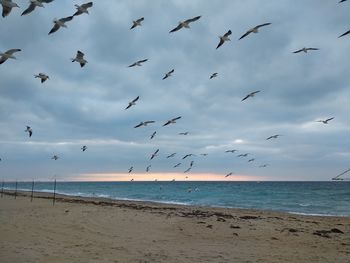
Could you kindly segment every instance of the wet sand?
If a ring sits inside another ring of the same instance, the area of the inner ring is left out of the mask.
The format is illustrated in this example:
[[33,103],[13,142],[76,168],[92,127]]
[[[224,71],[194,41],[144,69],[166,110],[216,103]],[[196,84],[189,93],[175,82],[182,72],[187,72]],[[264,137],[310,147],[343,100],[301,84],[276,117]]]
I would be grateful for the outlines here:
[[142,202],[116,201],[98,198],[83,198],[58,195],[54,207],[51,194],[35,193],[34,201],[30,203],[30,193],[20,192],[15,200],[12,193],[7,192],[0,200],[0,263],[31,262],[156,262],[277,262],[323,262],[350,263],[350,217],[321,217],[296,215],[276,212],[172,205]]

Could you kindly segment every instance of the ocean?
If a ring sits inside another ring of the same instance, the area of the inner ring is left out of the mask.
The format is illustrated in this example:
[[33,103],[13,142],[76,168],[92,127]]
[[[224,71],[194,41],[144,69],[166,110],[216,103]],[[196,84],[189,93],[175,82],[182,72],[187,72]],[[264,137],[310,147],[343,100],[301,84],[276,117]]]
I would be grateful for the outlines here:
[[[343,181],[331,182],[205,182],[183,181],[167,182],[162,181],[154,182],[64,182],[57,181],[56,192],[58,193],[75,196],[94,197],[100,197],[121,200],[151,201],[162,203],[189,205],[195,205],[217,207],[240,208],[256,209],[287,212],[292,213],[309,215],[332,216],[350,216],[350,182]],[[35,191],[46,192],[53,192],[53,182],[35,182]],[[18,190],[31,190],[31,182],[18,182]],[[5,182],[4,189],[15,189],[15,182]]]

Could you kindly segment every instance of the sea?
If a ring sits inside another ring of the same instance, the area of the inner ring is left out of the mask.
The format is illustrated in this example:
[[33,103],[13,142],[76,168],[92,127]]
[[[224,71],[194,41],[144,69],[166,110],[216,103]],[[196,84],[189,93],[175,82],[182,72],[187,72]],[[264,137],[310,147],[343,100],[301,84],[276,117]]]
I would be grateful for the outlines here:
[[[350,181],[314,182],[217,182],[180,181],[168,182],[163,181],[143,182],[134,181],[132,182],[63,182],[57,181],[56,186],[56,193],[73,196],[92,197],[100,197],[118,200],[150,201],[161,203],[217,207],[254,209],[286,212],[296,214],[323,216],[350,216]],[[35,182],[34,187],[34,191],[52,193],[54,189],[54,182]],[[17,182],[17,189],[22,190],[31,191],[32,186],[32,182]],[[15,189],[15,182],[5,182],[4,189]]]

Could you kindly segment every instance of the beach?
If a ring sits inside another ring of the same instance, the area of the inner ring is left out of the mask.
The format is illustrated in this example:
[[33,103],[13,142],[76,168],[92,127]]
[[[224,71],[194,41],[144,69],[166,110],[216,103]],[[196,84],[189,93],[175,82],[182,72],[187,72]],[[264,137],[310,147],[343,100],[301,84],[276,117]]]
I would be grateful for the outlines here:
[[57,195],[55,205],[53,205],[52,195],[47,193],[36,193],[32,203],[28,192],[19,192],[15,200],[13,192],[7,191],[0,200],[0,262],[8,263],[21,262],[222,262],[341,262],[348,263],[350,258],[350,217],[328,217],[299,215],[277,212],[253,210],[187,206],[130,201],[118,201],[100,198],[88,198]]

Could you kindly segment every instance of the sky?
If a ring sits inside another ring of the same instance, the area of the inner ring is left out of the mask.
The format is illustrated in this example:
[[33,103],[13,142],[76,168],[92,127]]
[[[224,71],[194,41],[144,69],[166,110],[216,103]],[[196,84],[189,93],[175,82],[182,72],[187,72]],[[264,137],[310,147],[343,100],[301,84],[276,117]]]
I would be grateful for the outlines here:
[[[243,1],[177,0],[95,1],[89,13],[77,16],[54,34],[48,35],[54,19],[72,15],[75,11],[74,5],[84,2],[67,0],[53,1],[25,16],[21,16],[29,1],[17,0],[18,8],[14,8],[8,17],[1,18],[0,29],[1,35],[0,52],[17,47],[23,50],[15,54],[16,60],[10,59],[0,66],[0,178],[7,180],[45,180],[55,177],[61,180],[186,180],[328,180],[350,167],[349,51],[350,37],[337,38],[350,28],[349,18],[350,2],[339,3],[335,0],[247,0]],[[169,33],[179,22],[200,15],[199,20],[174,33]],[[271,25],[261,28],[258,34],[252,34],[241,40],[237,40],[250,28],[268,21]],[[82,68],[71,60],[78,50],[82,51],[88,63]],[[232,30],[231,39],[218,49],[219,36]],[[41,71],[51,78],[43,84],[33,76]],[[141,27],[130,30],[133,20],[145,17]],[[149,60],[140,67],[127,68],[131,63],[143,59]],[[177,123],[162,127],[165,121],[182,115]],[[316,47],[318,51],[292,53],[304,47]],[[140,121],[156,121],[146,127],[134,128]],[[241,101],[249,92],[261,90],[255,97]],[[32,127],[34,133],[30,139],[24,130],[26,125]],[[140,96],[135,106],[125,110],[128,102]],[[176,70],[170,78],[162,80],[164,74],[172,69]],[[335,117],[328,125],[315,121]],[[281,134],[277,139],[266,140],[270,135]],[[158,154],[152,161],[149,156],[158,149]],[[167,155],[177,152],[176,157],[166,159]],[[216,78],[208,79],[213,72],[219,73]],[[190,167],[191,160],[194,167],[187,173],[182,173]],[[154,131],[158,132],[153,140],[149,138]],[[83,145],[89,147],[85,152],[80,151]],[[185,155],[191,153],[195,155],[182,160]],[[50,159],[54,155],[60,156],[57,161]],[[236,148],[235,154],[224,152]],[[236,157],[247,152],[248,157]],[[189,135],[178,135],[187,131]],[[180,167],[172,167],[181,162]],[[145,171],[150,164],[150,172]],[[127,174],[132,165],[133,171]]]

